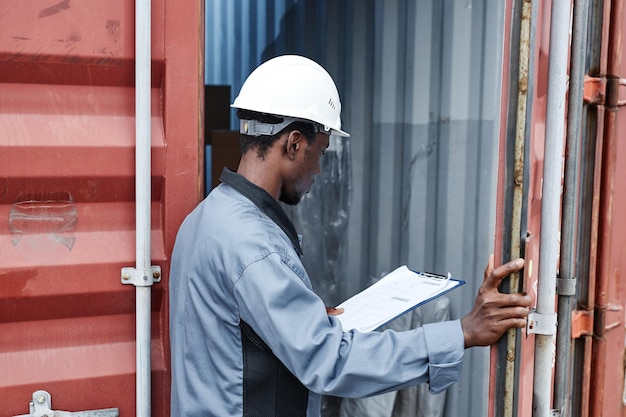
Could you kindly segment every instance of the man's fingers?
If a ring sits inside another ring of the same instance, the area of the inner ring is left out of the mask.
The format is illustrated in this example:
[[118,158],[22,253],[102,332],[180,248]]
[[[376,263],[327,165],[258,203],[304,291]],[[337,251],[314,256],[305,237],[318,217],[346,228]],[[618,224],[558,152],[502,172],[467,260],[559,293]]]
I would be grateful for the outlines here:
[[529,295],[518,293],[505,294],[503,293],[498,293],[489,298],[491,305],[497,308],[516,307],[522,307],[526,308],[530,307],[532,301]]
[[484,276],[484,280],[485,282],[492,273],[494,268],[494,254],[492,253],[489,258],[488,263],[485,269]]
[[487,267],[485,271],[485,279],[484,284],[487,288],[492,289],[497,289],[503,279],[507,276],[522,269],[524,265],[524,259],[520,258],[510,261],[494,269],[493,268],[493,256],[492,256]]
[[501,334],[505,332],[511,328],[525,328],[527,324],[527,318],[512,317],[512,318],[505,319],[498,322],[498,330]]
[[502,336],[502,334],[511,328],[525,328],[527,324],[527,318],[529,311],[529,307],[518,306],[514,307],[508,307],[496,309],[490,314],[480,320],[480,326],[479,334],[475,336],[478,339],[469,343],[475,343],[481,345],[488,345],[493,343]]
[[498,320],[519,319],[526,320],[530,310],[527,306],[517,305],[519,306],[508,307],[500,309],[497,315]]
[[492,327],[482,330],[491,334],[493,338],[492,340],[484,340],[479,344],[483,345],[487,345],[495,343],[507,330],[514,328],[525,328],[527,323],[525,318],[509,318],[497,322],[492,325]]
[[494,343],[508,328],[524,328],[530,311],[531,297],[526,294],[516,293],[508,294],[499,292],[498,288],[503,278],[521,269],[524,265],[524,259],[516,259],[494,269],[493,264],[493,257],[491,257],[485,271],[485,278],[476,298],[474,306],[468,315],[461,320],[466,348],[477,345],[484,346]]
[[328,315],[332,315],[333,316],[342,314],[344,312],[344,308],[326,307],[326,311]]

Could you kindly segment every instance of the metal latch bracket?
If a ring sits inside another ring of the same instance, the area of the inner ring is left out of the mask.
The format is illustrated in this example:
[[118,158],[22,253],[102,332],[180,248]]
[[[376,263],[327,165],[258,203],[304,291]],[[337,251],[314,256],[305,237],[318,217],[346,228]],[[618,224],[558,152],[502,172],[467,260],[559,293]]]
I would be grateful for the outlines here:
[[587,310],[573,310],[572,313],[572,319],[571,324],[572,336],[571,334],[572,339],[576,339],[582,336],[593,335],[594,312]]
[[557,318],[556,313],[548,314],[540,314],[536,312],[536,309],[532,309],[528,316],[527,325],[527,329],[526,327],[527,334],[552,335],[556,334]]
[[150,267],[150,270],[140,270],[135,268],[127,267],[122,268],[121,273],[121,280],[122,284],[131,284],[135,286],[139,286],[144,287],[152,286],[156,282],[161,282],[161,270],[160,266],[156,265]]
[[617,77],[597,77],[585,75],[583,85],[583,101],[588,104],[601,105],[605,105],[611,108],[615,108],[626,105],[626,79]]
[[556,294],[562,296],[575,296],[576,294],[577,280],[574,276],[574,278],[557,278],[556,283]]
[[30,414],[15,416],[14,417],[119,417],[119,409],[115,408],[81,411],[76,412],[58,411],[53,411],[51,408],[51,396],[47,391],[41,390],[33,392],[32,399],[29,403]]
[[602,105],[605,103],[606,91],[606,87],[607,81],[605,77],[594,77],[586,75],[584,78],[583,89],[584,87],[583,95],[583,99],[585,103],[591,104]]

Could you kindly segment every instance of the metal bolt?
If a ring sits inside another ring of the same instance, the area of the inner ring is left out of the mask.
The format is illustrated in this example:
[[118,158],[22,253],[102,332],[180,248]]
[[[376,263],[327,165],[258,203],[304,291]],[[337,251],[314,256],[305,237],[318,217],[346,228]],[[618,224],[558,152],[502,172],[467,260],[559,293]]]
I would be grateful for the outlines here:
[[147,275],[144,275],[143,278],[144,281],[147,281],[148,279]]
[[160,272],[161,271],[156,270],[153,272],[153,276],[155,279],[159,279],[161,275]]
[[515,358],[515,354],[513,350],[511,349],[510,348],[507,352],[507,353],[506,357],[508,361],[513,361]]
[[40,395],[36,398],[37,403],[42,404],[45,402],[45,395],[42,394]]
[[129,280],[130,278],[130,274],[128,273],[124,273],[122,276],[123,279],[125,280]]

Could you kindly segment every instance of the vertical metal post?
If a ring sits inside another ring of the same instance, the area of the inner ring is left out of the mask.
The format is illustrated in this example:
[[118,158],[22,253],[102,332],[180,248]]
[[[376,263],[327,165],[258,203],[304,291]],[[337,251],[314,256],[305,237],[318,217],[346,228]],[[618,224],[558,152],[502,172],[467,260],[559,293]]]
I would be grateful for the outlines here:
[[581,133],[587,30],[587,24],[589,9],[589,0],[575,0],[573,17],[569,96],[568,107],[565,171],[561,234],[561,243],[559,272],[561,285],[557,285],[559,326],[557,332],[555,379],[554,386],[554,408],[561,411],[561,417],[568,417],[571,409],[569,405],[571,382],[570,377],[572,345],[571,334],[571,314],[574,307],[575,288],[576,240],[579,183],[578,178],[581,150]]
[[550,417],[552,413],[551,406],[551,395],[552,369],[556,318],[555,307],[557,264],[559,238],[560,202],[565,121],[565,110],[567,83],[567,70],[570,23],[570,1],[562,0],[552,0],[550,31],[550,50],[548,76],[547,109],[546,119],[542,193],[541,224],[538,287],[536,313],[538,318],[549,323],[542,332],[535,335],[535,342],[533,396],[533,417]]
[[[135,69],[136,101],[136,270],[146,272],[150,270],[151,236],[150,230],[151,222],[151,125],[151,97],[150,93],[151,83],[151,0],[136,0],[136,32],[135,49],[136,65]],[[151,413],[151,344],[151,286],[136,286],[136,365],[137,369],[136,382],[137,397],[136,408],[136,416],[150,417]],[[147,280],[153,278],[148,275]]]
[[122,283],[135,285],[136,295],[136,417],[151,417],[151,287],[153,283],[160,280],[160,267],[151,265],[151,97],[151,0],[136,0],[135,5],[135,101],[136,135],[135,162],[136,190],[136,268],[122,268]]

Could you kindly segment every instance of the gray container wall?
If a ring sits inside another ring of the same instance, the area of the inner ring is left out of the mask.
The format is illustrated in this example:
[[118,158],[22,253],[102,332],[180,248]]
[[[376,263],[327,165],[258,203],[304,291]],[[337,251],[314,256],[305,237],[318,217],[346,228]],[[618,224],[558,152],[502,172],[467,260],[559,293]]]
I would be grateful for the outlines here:
[[[458,318],[470,310],[493,244],[504,4],[497,0],[404,0],[390,1],[358,0],[295,1],[279,0],[206,0],[206,84],[231,84],[233,96],[238,92],[246,76],[260,63],[275,55],[293,53],[308,56],[326,67],[337,83],[343,103],[343,125],[350,134],[351,178],[349,213],[342,251],[346,255],[337,271],[349,271],[332,282],[333,296],[342,299],[358,291],[403,262],[413,269],[452,273],[456,277],[467,280],[469,284],[451,294],[452,318]],[[449,417],[461,415],[476,416],[487,415],[488,349],[473,349],[466,352],[462,380],[448,390],[445,415]]]

